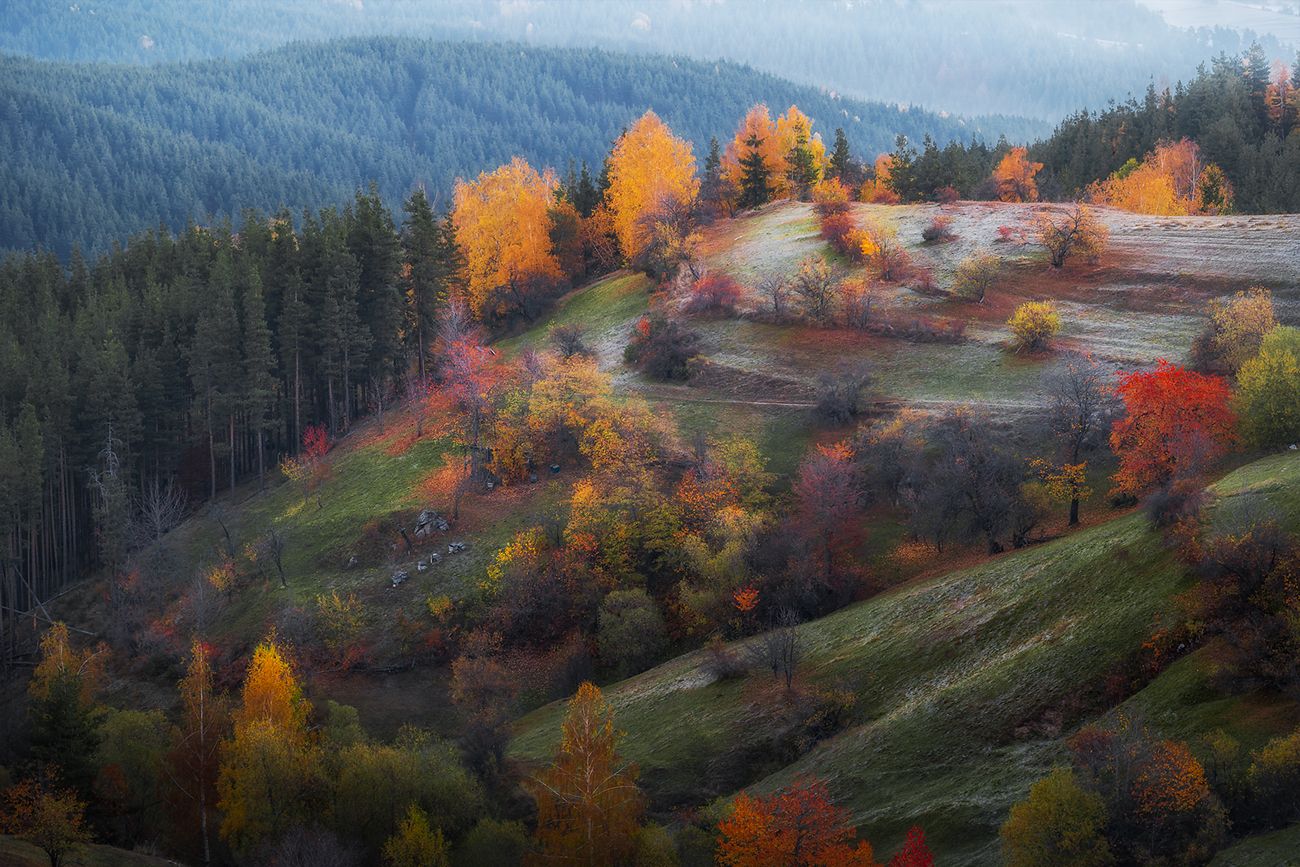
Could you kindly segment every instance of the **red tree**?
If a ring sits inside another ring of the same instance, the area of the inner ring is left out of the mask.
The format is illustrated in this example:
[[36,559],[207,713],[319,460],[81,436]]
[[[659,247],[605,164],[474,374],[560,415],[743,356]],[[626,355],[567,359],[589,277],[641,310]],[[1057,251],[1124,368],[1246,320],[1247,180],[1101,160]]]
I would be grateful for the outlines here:
[[1114,480],[1119,491],[1136,494],[1195,472],[1223,454],[1235,442],[1235,417],[1229,405],[1231,391],[1222,377],[1199,374],[1161,359],[1154,371],[1121,374],[1116,392],[1124,403],[1126,414],[1113,427],[1109,443],[1121,462]]
[[726,314],[733,313],[743,294],[743,289],[733,277],[720,271],[710,271],[702,276],[692,284],[690,299],[687,306],[693,312],[714,312]]
[[331,444],[328,432],[323,425],[311,425],[304,430],[302,438],[303,454],[310,461],[319,461],[328,451]]
[[902,848],[890,859],[890,867],[934,867],[934,858],[925,840],[924,830],[919,826],[914,826],[909,830]]

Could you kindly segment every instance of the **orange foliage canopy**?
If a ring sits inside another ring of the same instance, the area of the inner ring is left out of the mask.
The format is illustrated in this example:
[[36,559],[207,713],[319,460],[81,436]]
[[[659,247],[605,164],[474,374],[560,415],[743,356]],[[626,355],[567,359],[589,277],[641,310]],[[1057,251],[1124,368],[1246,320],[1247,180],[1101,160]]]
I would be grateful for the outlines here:
[[992,176],[997,188],[999,199],[1004,202],[1033,202],[1038,200],[1038,192],[1035,176],[1043,167],[1043,163],[1029,161],[1025,147],[1013,147],[1002,159],[994,170]]
[[1185,138],[1177,142],[1162,142],[1140,162],[1131,160],[1104,181],[1092,186],[1089,194],[1096,201],[1137,213],[1157,215],[1181,215],[1218,213],[1231,209],[1232,189],[1217,166],[1203,163],[1196,143]]
[[652,230],[654,217],[689,207],[698,193],[699,183],[690,143],[675,136],[667,125],[652,111],[648,111],[616,142],[610,157],[610,185],[606,193],[606,202],[613,217],[614,228],[624,255],[629,260],[635,260],[645,247]]
[[824,782],[807,777],[768,797],[755,797],[742,793],[735,800],[732,814],[718,825],[720,833],[717,862],[725,867],[776,867],[780,865],[815,867],[877,867],[871,845],[866,841],[857,841],[847,810],[834,805]]
[[475,182],[456,181],[452,219],[457,241],[465,256],[468,300],[473,313],[481,319],[506,315],[518,309],[527,312],[531,295],[561,279],[562,272],[550,244],[550,209],[558,182],[551,171],[540,174],[518,156],[491,173],[481,173]]
[[562,741],[554,763],[527,785],[537,801],[537,837],[542,849],[542,861],[594,865],[630,862],[645,798],[636,785],[637,769],[617,756],[613,712],[597,687],[585,681],[571,700],[562,728]]
[[1135,494],[1194,472],[1226,451],[1235,441],[1235,417],[1229,405],[1231,393],[1226,381],[1220,377],[1200,374],[1161,359],[1154,371],[1122,374],[1116,392],[1124,404],[1127,413],[1113,427],[1110,439],[1112,449],[1120,459],[1120,467],[1114,478],[1118,490]]
[[1138,813],[1145,816],[1167,816],[1194,811],[1211,793],[1204,770],[1185,743],[1174,741],[1162,741],[1153,747],[1150,757],[1141,767],[1133,784],[1133,794]]
[[795,105],[791,105],[787,111],[774,122],[766,105],[759,103],[747,112],[723,156],[723,173],[735,189],[739,189],[742,174],[741,160],[750,154],[752,147],[747,143],[752,136],[760,142],[757,147],[770,174],[769,179],[774,199],[790,197],[794,191],[788,178],[786,157],[801,138],[805,139],[813,157],[813,163],[823,176],[829,163],[824,144],[819,135],[812,133],[812,120]]
[[880,204],[896,204],[900,202],[900,198],[889,183],[892,175],[893,159],[892,155],[887,153],[878,155],[874,165],[874,178],[863,183],[860,193],[860,199],[865,202]]

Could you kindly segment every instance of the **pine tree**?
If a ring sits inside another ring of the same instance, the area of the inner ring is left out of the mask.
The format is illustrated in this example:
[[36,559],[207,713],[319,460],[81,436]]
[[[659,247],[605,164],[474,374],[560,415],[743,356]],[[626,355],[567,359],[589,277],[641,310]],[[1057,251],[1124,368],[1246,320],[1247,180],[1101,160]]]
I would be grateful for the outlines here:
[[[603,195],[602,190],[598,189],[592,178],[585,159],[582,163],[572,201],[574,206],[582,217],[589,218],[599,205]],[[603,178],[603,182],[608,180]]]
[[763,140],[753,133],[746,141],[747,152],[739,161],[742,170],[741,174],[739,206],[743,209],[758,207],[768,202],[771,195],[770,170],[765,161],[761,148]]
[[251,263],[245,261],[242,274],[243,289],[241,301],[243,368],[241,406],[249,424],[253,426],[256,439],[256,455],[259,487],[265,486],[265,432],[274,426],[271,415],[275,396],[274,360],[271,347],[271,336],[266,320],[266,305],[263,297],[261,277]]
[[910,146],[905,135],[899,134],[896,139],[895,151],[891,155],[891,168],[889,180],[889,185],[903,201],[909,201],[915,198],[916,192],[915,166],[917,155],[916,150]]
[[440,228],[423,189],[418,187],[407,199],[404,207],[406,219],[402,235],[405,264],[408,333],[411,337],[419,375],[423,381],[427,376],[428,341],[435,332],[444,279],[443,244]]
[[813,153],[809,145],[809,137],[801,127],[797,132],[795,142],[786,156],[786,177],[799,200],[807,200],[813,185],[817,183],[820,173]]
[[403,306],[400,288],[402,249],[392,216],[380,197],[373,181],[367,193],[358,192],[348,220],[347,248],[357,264],[357,315],[367,336],[356,344],[351,362],[358,374],[366,374],[376,389],[382,389],[384,382],[400,371],[403,349],[400,343],[400,329],[403,318]]
[[843,128],[836,128],[835,133],[835,138],[827,176],[837,179],[847,187],[856,187],[853,176],[853,166],[848,141]]

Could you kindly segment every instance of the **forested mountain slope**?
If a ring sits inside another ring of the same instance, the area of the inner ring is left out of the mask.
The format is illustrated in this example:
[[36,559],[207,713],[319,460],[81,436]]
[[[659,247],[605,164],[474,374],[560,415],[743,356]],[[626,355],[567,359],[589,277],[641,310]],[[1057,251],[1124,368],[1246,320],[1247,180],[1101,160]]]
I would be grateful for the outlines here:
[[562,170],[570,160],[587,160],[595,174],[611,142],[630,121],[652,107],[703,154],[710,136],[726,137],[745,108],[763,100],[779,110],[797,102],[827,139],[841,125],[858,153],[868,157],[889,147],[899,132],[917,140],[927,132],[939,141],[1024,133],[1013,121],[968,123],[958,118],[842,99],[731,63],[706,64],[673,58],[479,44],[452,44],[406,39],[359,39],[312,45],[302,44],[237,60],[139,67],[55,64],[0,57],[0,251],[44,246],[66,256],[74,244],[92,252],[145,227],[237,214],[245,207],[300,209],[341,203],[370,179],[389,200],[400,200],[416,183],[445,194],[456,175],[472,176],[518,155]]
[[236,55],[302,40],[389,34],[476,40],[521,40],[533,45],[596,46],[626,51],[673,52],[708,61],[724,57],[788,78],[864,98],[916,103],[961,112],[1004,112],[1052,120],[1085,104],[1096,109],[1154,80],[1158,84],[1190,76],[1198,63],[1223,50],[1235,54],[1251,42],[1240,19],[1228,27],[1189,29],[1170,26],[1157,12],[1131,0],[1109,0],[1101,10],[1089,4],[1026,2],[1022,0],[948,4],[886,0],[786,3],[735,0],[725,3],[646,3],[639,0],[609,0],[595,5],[565,0],[522,3],[456,0],[424,5],[403,0],[324,2],[320,0],[123,0],[70,3],[53,0],[14,0],[0,26],[0,50],[59,60],[153,63]]

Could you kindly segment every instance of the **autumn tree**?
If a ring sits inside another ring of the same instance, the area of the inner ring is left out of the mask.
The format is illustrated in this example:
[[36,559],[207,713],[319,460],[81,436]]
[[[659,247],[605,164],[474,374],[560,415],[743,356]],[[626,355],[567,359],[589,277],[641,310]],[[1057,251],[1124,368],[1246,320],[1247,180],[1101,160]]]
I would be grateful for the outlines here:
[[233,735],[222,746],[222,759],[217,781],[218,807],[224,815],[220,835],[236,852],[247,852],[265,840],[273,839],[313,816],[318,760],[316,744],[305,723],[311,706],[303,696],[300,685],[280,646],[271,638],[260,643],[254,651],[243,686],[240,703],[232,713]]
[[1113,480],[1119,491],[1134,495],[1195,473],[1222,454],[1234,444],[1236,418],[1229,405],[1231,394],[1226,382],[1220,377],[1199,374],[1161,359],[1154,371],[1122,373],[1115,390],[1124,405],[1124,415],[1114,424],[1109,442],[1121,464]]
[[571,700],[562,727],[561,744],[553,764],[526,785],[537,801],[537,837],[542,862],[600,865],[622,862],[634,852],[640,819],[644,809],[644,797],[636,785],[637,768],[617,755],[618,735],[614,728],[613,712],[597,687],[585,681]]
[[1010,346],[1017,352],[1035,352],[1048,348],[1061,327],[1061,320],[1055,304],[1050,301],[1029,301],[1021,304],[1015,309],[1007,324],[1011,334]]
[[96,770],[95,756],[99,743],[103,709],[97,702],[107,650],[103,646],[78,650],[72,644],[67,625],[56,621],[47,628],[40,641],[40,659],[29,682],[32,757],[39,763],[59,768],[58,777],[81,794],[89,795]]
[[1008,867],[1038,867],[1047,863],[1064,867],[1107,867],[1115,862],[1104,833],[1106,822],[1106,805],[1101,797],[1080,787],[1069,768],[1057,768],[1048,776],[1033,785],[1026,800],[1013,806],[1000,832],[1004,857]]
[[1245,362],[1257,354],[1264,339],[1278,324],[1270,290],[1262,287],[1254,287],[1235,293],[1229,300],[1214,299],[1210,302],[1207,321],[1193,344],[1192,355],[1198,369],[1203,372],[1236,374]]
[[1052,267],[1060,269],[1073,257],[1096,258],[1104,252],[1109,236],[1108,229],[1099,221],[1091,208],[1079,202],[1065,210],[1045,209],[1036,216],[1035,223],[1037,240],[1047,249]]
[[691,212],[700,187],[690,143],[675,136],[666,124],[652,111],[647,111],[617,141],[610,155],[609,170],[609,186],[605,193],[605,200],[614,218],[614,226],[624,255],[628,261],[638,261],[647,243],[655,222],[680,219],[674,215]]
[[870,843],[857,838],[847,810],[834,804],[825,783],[815,778],[803,778],[767,797],[751,795],[743,792],[734,800],[730,814],[718,824],[719,836],[717,863],[726,867],[771,867],[776,864],[794,867],[823,867],[830,864],[839,867],[878,867]]
[[396,833],[384,843],[383,854],[385,862],[393,867],[450,867],[449,847],[440,829],[431,827],[427,816],[417,805],[411,805],[406,816],[400,824]]
[[890,860],[889,867],[934,867],[935,862],[933,855],[926,842],[923,829],[919,826],[915,826],[908,830],[903,846]]
[[1285,446],[1300,441],[1300,329],[1279,325],[1265,336],[1257,354],[1242,365],[1237,376],[1236,410],[1241,420],[1242,435],[1250,442],[1259,447],[1274,448]]
[[819,136],[812,132],[812,121],[793,104],[782,117],[777,120],[777,139],[784,165],[784,185],[778,187],[778,193],[791,198],[806,199],[814,185],[820,180],[829,165],[824,145]]
[[1203,163],[1197,143],[1184,137],[1177,142],[1162,141],[1140,161],[1132,158],[1103,181],[1089,187],[1089,196],[1094,201],[1137,213],[1159,215],[1215,214],[1230,211],[1234,193],[1218,165]]
[[762,206],[772,197],[774,176],[782,170],[784,155],[779,150],[776,127],[765,105],[760,104],[752,107],[745,116],[723,156],[723,175],[739,193],[737,205],[742,209]]
[[874,164],[871,178],[864,182],[859,192],[859,198],[864,202],[879,204],[896,204],[901,200],[898,194],[891,185],[891,179],[893,164],[892,154],[880,154]]
[[1038,190],[1035,178],[1038,172],[1043,168],[1043,163],[1029,161],[1025,147],[1013,147],[1006,153],[993,171],[993,177],[999,200],[1005,202],[1034,202],[1038,200]]
[[844,603],[853,590],[857,548],[862,540],[862,513],[861,492],[854,477],[852,449],[847,442],[818,447],[801,463],[793,485],[795,501],[792,518],[798,544],[798,553],[791,565],[795,574],[799,604],[818,611],[828,603],[832,606]]
[[817,257],[809,257],[802,260],[791,281],[791,287],[794,294],[800,299],[801,307],[805,315],[819,323],[828,323],[835,312],[835,283],[832,270],[825,260]]
[[49,859],[50,867],[61,867],[70,853],[80,846],[91,842],[92,836],[85,824],[84,815],[86,806],[73,790],[61,787],[47,777],[36,777],[17,783],[0,794],[0,832],[25,840],[43,851]]
[[743,119],[723,157],[723,173],[740,192],[739,206],[743,208],[757,207],[771,199],[805,195],[830,167],[824,144],[818,135],[813,132],[811,119],[793,105],[774,122],[766,106],[759,104],[752,107]]
[[228,714],[225,698],[214,691],[209,648],[196,638],[191,645],[190,660],[186,675],[179,683],[182,712],[181,724],[173,731],[172,744],[165,769],[171,788],[169,801],[173,807],[177,823],[183,830],[182,837],[188,837],[197,827],[204,865],[212,862],[209,827],[213,808],[217,799],[216,783],[218,774],[221,744],[226,733]]
[[1096,360],[1089,356],[1072,356],[1062,368],[1046,377],[1044,383],[1048,396],[1048,426],[1057,444],[1059,462],[1051,468],[1064,499],[1069,500],[1069,523],[1072,527],[1079,522],[1079,506],[1085,490],[1086,468],[1086,455],[1096,449],[1109,429],[1114,410],[1114,395],[1105,371]]
[[953,287],[960,296],[982,304],[988,292],[995,284],[1001,270],[1001,259],[995,255],[987,253],[979,253],[966,258],[959,263],[955,273]]
[[456,241],[465,256],[468,301],[473,312],[481,320],[502,319],[516,312],[531,321],[543,296],[561,279],[561,268],[550,247],[550,209],[558,182],[552,172],[539,173],[518,156],[492,172],[480,174],[474,182],[457,181],[452,215]]

